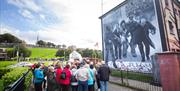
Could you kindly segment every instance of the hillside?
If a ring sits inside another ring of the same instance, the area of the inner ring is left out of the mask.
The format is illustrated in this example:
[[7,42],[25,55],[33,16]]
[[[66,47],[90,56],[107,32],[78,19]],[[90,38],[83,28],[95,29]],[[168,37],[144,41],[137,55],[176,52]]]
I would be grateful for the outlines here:
[[30,57],[31,58],[54,58],[57,50],[59,49],[44,48],[27,48],[29,49],[33,52],[32,53]]

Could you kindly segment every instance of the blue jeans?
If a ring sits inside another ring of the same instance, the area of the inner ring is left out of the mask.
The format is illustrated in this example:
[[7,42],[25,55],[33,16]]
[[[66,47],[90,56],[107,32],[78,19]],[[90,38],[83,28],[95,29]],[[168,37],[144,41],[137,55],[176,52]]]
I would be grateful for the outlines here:
[[88,81],[79,81],[78,86],[78,91],[88,91]]
[[108,81],[100,81],[100,91],[108,91]]

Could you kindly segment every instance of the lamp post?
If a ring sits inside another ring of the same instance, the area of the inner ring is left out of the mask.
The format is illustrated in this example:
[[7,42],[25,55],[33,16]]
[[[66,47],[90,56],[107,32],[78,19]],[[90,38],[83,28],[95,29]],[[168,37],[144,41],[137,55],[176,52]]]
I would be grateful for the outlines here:
[[66,57],[65,56],[65,48],[64,51],[64,62]]
[[16,52],[17,58],[17,62],[19,62],[19,42],[17,45],[18,50],[17,48],[17,54]]

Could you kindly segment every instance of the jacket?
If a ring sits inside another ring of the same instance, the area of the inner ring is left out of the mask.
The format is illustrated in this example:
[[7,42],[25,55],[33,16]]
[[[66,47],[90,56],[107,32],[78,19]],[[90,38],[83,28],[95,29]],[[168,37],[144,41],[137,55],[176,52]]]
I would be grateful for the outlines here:
[[70,85],[70,83],[71,73],[69,69],[65,67],[63,71],[66,73],[66,79],[60,79],[60,84],[66,85]]
[[103,64],[104,65],[101,65],[98,71],[98,74],[100,81],[109,81],[109,76],[111,72],[110,69],[107,65]]
[[44,75],[42,70],[40,69],[35,69],[34,73],[35,77],[35,78],[34,82],[37,83],[42,83],[44,79]]
[[62,70],[63,69],[60,68],[56,69],[56,80],[59,85],[60,83],[60,77]]

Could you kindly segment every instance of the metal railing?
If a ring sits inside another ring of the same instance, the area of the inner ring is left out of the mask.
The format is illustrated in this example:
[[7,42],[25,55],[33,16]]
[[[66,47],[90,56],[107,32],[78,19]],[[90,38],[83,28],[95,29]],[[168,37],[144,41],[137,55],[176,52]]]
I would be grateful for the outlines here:
[[25,84],[25,79],[29,72],[29,69],[27,72],[23,73],[23,75],[17,80],[12,84],[11,84],[6,87],[5,87],[4,91],[24,91],[25,90],[25,86],[24,82]]

